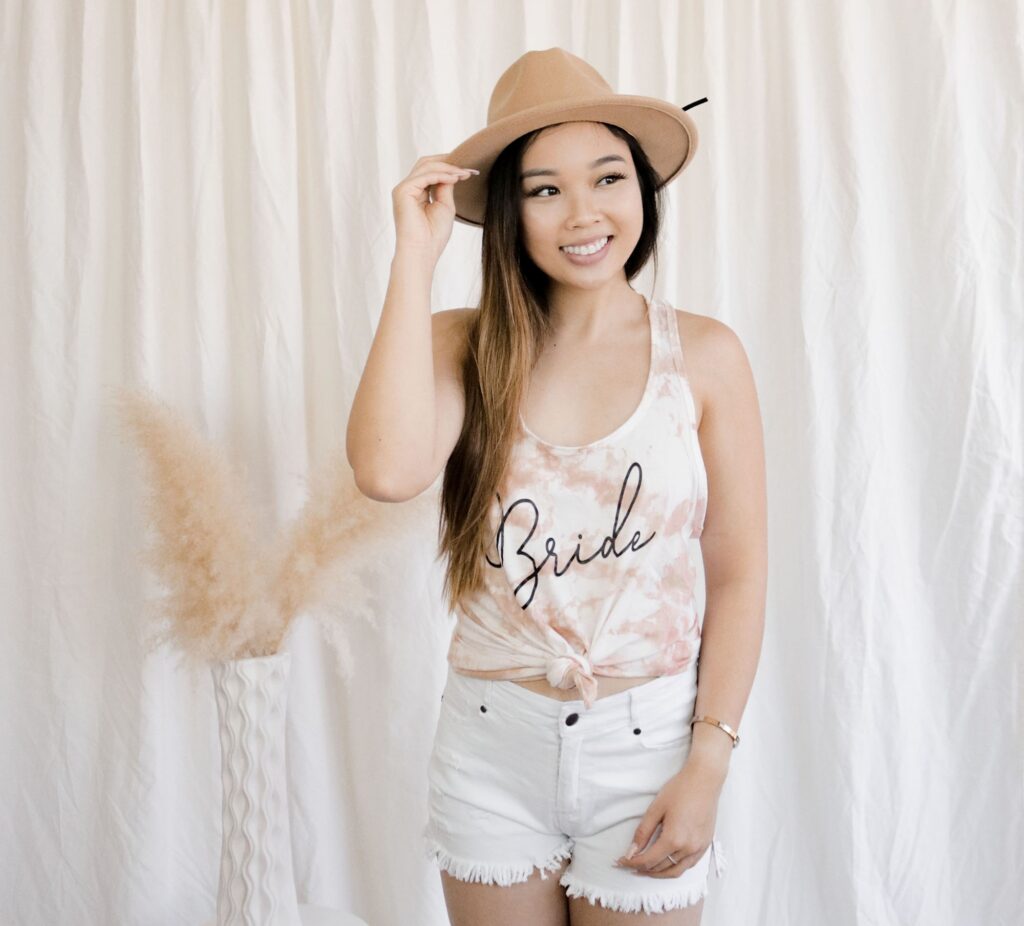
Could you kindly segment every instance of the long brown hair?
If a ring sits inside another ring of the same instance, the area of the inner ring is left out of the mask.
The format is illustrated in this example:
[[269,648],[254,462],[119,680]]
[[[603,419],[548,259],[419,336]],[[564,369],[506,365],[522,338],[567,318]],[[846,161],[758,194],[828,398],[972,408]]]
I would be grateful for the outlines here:
[[[467,326],[462,376],[465,399],[465,414],[461,435],[445,467],[441,495],[438,556],[447,556],[444,587],[445,600],[451,609],[482,586],[483,557],[489,541],[488,511],[501,483],[517,432],[520,404],[543,339],[550,331],[547,292],[549,278],[530,258],[522,240],[519,206],[520,187],[519,178],[523,152],[542,129],[537,129],[511,142],[496,159],[489,172],[482,242],[482,290],[479,308]],[[630,147],[644,206],[641,236],[623,268],[628,282],[633,279],[653,256],[656,278],[658,265],[657,250],[663,207],[663,182],[634,137],[616,125],[601,123]]]

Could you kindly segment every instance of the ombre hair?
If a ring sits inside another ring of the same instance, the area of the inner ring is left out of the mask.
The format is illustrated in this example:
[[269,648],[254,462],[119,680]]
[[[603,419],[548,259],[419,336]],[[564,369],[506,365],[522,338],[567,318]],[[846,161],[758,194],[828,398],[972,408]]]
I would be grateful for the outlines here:
[[[520,171],[524,151],[545,126],[519,137],[502,151],[489,170],[482,242],[482,289],[479,307],[467,326],[462,368],[465,414],[461,433],[444,469],[439,520],[439,556],[447,556],[443,593],[450,610],[482,587],[483,560],[491,540],[488,513],[500,487],[517,433],[520,405],[543,339],[551,330],[547,292],[550,278],[533,262],[524,246],[520,220]],[[628,282],[653,258],[656,278],[658,263],[657,251],[665,186],[636,139],[618,126],[599,122],[629,145],[642,198],[643,216],[641,236],[623,268]]]

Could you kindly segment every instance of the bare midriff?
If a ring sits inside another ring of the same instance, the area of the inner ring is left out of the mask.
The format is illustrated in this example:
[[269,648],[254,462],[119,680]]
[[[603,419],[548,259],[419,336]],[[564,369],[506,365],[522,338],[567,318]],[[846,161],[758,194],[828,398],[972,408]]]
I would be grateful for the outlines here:
[[[577,700],[581,697],[579,691],[575,688],[567,690],[554,687],[544,678],[533,679],[511,680],[516,684],[535,692],[561,701]],[[654,677],[623,677],[597,676],[597,700],[646,682],[652,681]]]

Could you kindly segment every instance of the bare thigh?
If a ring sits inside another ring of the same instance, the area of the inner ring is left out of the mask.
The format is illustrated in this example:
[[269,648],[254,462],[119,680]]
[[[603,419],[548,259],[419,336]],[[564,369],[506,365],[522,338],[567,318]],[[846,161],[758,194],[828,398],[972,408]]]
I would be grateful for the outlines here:
[[547,878],[542,880],[540,869],[535,869],[526,881],[510,885],[485,884],[458,880],[445,871],[440,870],[444,895],[451,926],[524,926],[569,926],[569,909],[565,889],[558,881],[570,862],[566,858],[557,869],[545,872]]
[[634,926],[639,923],[648,926],[699,926],[704,903],[703,898],[696,903],[686,907],[655,914],[618,912],[607,909],[597,904],[592,904],[584,897],[573,897],[568,899],[570,904],[570,926]]

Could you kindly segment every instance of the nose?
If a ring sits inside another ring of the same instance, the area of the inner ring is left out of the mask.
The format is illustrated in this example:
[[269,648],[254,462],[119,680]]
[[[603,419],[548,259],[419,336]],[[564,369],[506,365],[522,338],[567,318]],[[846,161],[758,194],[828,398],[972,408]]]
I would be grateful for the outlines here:
[[584,229],[601,221],[601,215],[594,205],[593,192],[585,190],[570,195],[568,199],[569,205],[567,224],[567,229]]

